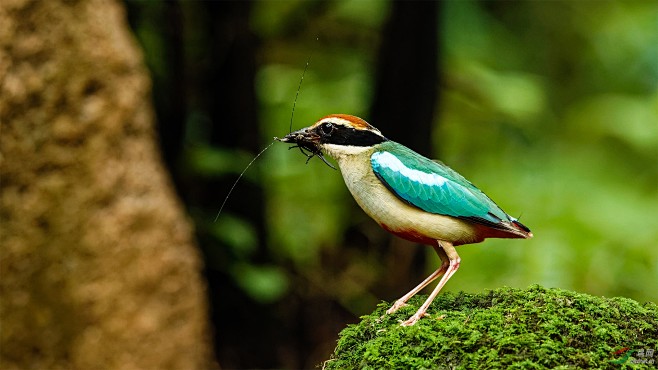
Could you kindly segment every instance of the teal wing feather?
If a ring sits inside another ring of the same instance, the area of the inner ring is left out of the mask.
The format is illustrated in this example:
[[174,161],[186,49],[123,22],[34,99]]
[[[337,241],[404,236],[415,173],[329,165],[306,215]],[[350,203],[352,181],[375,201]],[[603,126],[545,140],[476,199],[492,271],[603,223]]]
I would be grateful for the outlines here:
[[480,190],[462,176],[442,163],[433,161],[398,143],[389,141],[379,145],[378,149],[371,155],[371,163],[373,171],[380,181],[399,198],[411,205],[431,213],[469,219],[494,226],[503,221],[511,221],[510,217]]

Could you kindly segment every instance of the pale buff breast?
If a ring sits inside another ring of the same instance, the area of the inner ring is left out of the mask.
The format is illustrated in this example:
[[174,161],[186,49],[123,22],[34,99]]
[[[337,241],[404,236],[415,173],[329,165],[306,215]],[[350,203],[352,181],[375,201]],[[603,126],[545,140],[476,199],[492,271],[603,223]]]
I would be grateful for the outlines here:
[[448,241],[458,245],[480,241],[473,226],[456,218],[425,212],[404,202],[385,187],[372,171],[370,157],[375,149],[366,147],[347,147],[328,144],[323,147],[327,154],[333,157],[338,163],[345,182],[349,190],[362,209],[377,222],[393,233],[401,233],[412,231],[423,235],[431,239]]

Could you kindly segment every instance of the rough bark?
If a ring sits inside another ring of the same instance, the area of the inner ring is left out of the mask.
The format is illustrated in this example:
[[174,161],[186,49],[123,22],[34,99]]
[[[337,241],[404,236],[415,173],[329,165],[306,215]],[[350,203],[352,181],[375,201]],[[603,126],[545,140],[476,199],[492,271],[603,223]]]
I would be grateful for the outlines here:
[[169,369],[209,368],[211,362],[205,290],[200,271],[202,266],[193,242],[193,232],[161,163],[153,128],[153,117],[149,101],[150,85],[138,48],[129,33],[122,7],[114,1],[43,1],[3,0],[0,4],[0,165],[2,190],[0,220],[0,291],[0,369],[114,368]]

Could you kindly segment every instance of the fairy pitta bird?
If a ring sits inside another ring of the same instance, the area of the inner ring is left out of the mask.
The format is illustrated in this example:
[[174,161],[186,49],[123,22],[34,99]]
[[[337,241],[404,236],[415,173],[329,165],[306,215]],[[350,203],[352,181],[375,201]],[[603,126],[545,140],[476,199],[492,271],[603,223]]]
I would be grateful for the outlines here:
[[413,325],[425,315],[428,308],[445,284],[460,266],[460,258],[455,248],[460,245],[480,242],[487,238],[530,238],[534,236],[528,228],[505,212],[485,194],[462,176],[444,164],[431,160],[396,142],[387,139],[379,130],[360,118],[344,114],[335,114],[324,117],[311,126],[291,133],[278,140],[295,144],[310,158],[317,156],[330,166],[322,154],[327,154],[336,160],[348,189],[360,207],[384,229],[397,236],[410,241],[432,246],[442,261],[441,266],[417,286],[394,303],[386,313],[390,314],[405,306],[409,299],[437,278],[442,276],[438,284],[417,312],[401,324],[406,326]]

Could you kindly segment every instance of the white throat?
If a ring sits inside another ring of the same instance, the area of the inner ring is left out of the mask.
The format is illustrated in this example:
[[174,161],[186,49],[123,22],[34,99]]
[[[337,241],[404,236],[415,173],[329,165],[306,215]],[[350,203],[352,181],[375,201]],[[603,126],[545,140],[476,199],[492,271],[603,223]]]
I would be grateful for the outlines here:
[[355,157],[360,156],[365,154],[369,154],[373,152],[373,147],[367,146],[349,146],[332,144],[326,143],[328,144],[321,144],[320,146],[323,151],[327,154],[333,158],[340,164],[345,160],[351,157]]

